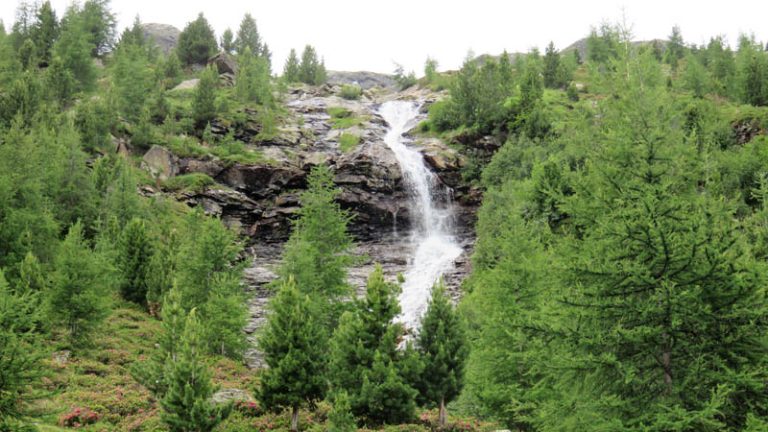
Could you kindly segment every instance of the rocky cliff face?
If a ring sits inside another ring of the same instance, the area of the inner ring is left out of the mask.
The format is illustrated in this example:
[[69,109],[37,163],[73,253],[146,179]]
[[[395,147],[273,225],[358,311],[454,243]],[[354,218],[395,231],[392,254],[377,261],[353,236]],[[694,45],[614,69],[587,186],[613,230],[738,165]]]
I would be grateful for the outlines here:
[[[257,126],[240,125],[233,131],[222,122],[212,122],[212,133],[224,135],[232,131],[237,138],[264,154],[264,162],[253,164],[228,164],[216,159],[178,158],[164,148],[154,147],[144,155],[144,166],[158,178],[194,173],[206,173],[218,183],[201,191],[177,193],[177,198],[193,206],[200,206],[208,213],[239,229],[250,238],[249,252],[254,262],[246,272],[246,283],[253,294],[250,304],[252,319],[245,331],[252,335],[264,320],[264,308],[269,294],[264,286],[275,277],[274,269],[279,261],[282,245],[290,233],[291,222],[301,205],[299,197],[311,168],[321,164],[331,166],[335,174],[335,182],[340,189],[339,204],[354,215],[349,227],[358,244],[356,253],[368,259],[350,271],[350,282],[361,290],[375,263],[380,263],[390,278],[405,271],[414,246],[408,237],[411,220],[409,200],[397,160],[383,140],[387,127],[376,111],[383,101],[393,98],[406,98],[429,102],[437,96],[426,91],[412,90],[406,93],[395,93],[387,90],[365,91],[361,100],[351,101],[338,97],[339,86],[328,85],[320,87],[299,87],[290,91],[285,102],[290,114],[277,137],[267,142],[256,142]],[[477,194],[462,182],[460,172],[464,159],[455,151],[436,139],[417,138],[414,143],[421,149],[427,162],[443,182],[455,190],[457,233],[467,252],[457,260],[456,269],[445,278],[457,297],[459,283],[468,270],[468,255],[471,248]],[[328,112],[330,107],[342,107],[357,121],[345,129],[334,128],[334,122]],[[361,142],[353,149],[343,152],[338,143],[342,133],[359,135]],[[260,356],[252,349],[246,357],[251,366],[260,366]]]

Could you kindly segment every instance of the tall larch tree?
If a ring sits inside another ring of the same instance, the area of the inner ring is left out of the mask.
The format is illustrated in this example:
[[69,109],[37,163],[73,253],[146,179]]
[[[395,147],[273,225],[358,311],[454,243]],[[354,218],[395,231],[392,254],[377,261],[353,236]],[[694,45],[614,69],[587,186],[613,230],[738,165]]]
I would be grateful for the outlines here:
[[417,385],[422,397],[439,407],[439,427],[444,428],[446,424],[447,416],[446,404],[455,399],[459,394],[463,386],[464,366],[468,352],[463,324],[453,307],[446,293],[444,285],[441,279],[432,289],[431,297],[425,314],[422,318],[416,345],[421,354],[423,365],[423,381]]
[[326,388],[326,382],[324,374],[326,363],[326,346],[322,343],[326,339],[323,335],[324,329],[316,307],[307,295],[300,292],[292,278],[288,278],[280,287],[275,297],[270,303],[270,311],[266,327],[259,341],[259,345],[265,354],[265,359],[269,368],[265,370],[261,378],[261,385],[258,391],[258,398],[267,409],[278,411],[287,408],[291,410],[291,421],[290,430],[294,432],[298,431],[298,411],[302,406],[311,405],[323,398]]
[[203,327],[193,308],[186,319],[183,333],[180,342],[180,346],[175,361],[167,361],[165,365],[165,377],[168,387],[160,403],[162,409],[161,418],[171,432],[211,432],[229,413],[229,407],[214,404],[211,400],[215,389],[211,381],[211,374],[202,356],[205,350],[202,339]]
[[108,314],[109,306],[107,293],[110,287],[104,277],[104,260],[91,250],[84,239],[82,225],[78,222],[71,226],[67,235],[60,247],[54,261],[54,272],[52,276],[52,285],[48,295],[49,314],[53,322],[60,324],[67,330],[71,341],[75,344],[85,344],[89,335]]
[[259,34],[255,19],[251,15],[250,13],[246,13],[241,22],[234,43],[235,51],[242,56],[246,49],[249,49],[254,56],[261,56],[263,51],[263,43]]

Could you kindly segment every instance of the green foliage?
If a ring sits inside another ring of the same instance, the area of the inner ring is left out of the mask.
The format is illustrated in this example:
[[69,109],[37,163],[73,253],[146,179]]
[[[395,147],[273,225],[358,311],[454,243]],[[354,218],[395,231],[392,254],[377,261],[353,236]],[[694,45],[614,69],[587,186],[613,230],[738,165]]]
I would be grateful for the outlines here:
[[102,99],[90,99],[79,102],[76,107],[74,123],[80,136],[80,140],[84,150],[91,151],[100,150],[102,151],[107,150],[110,143],[110,132],[113,125],[113,113],[106,101]]
[[49,0],[45,1],[38,9],[36,15],[36,21],[30,30],[30,37],[35,46],[37,55],[41,64],[49,64],[51,60],[53,46],[59,35],[59,22]]
[[587,48],[587,59],[591,62],[599,64],[605,64],[614,59],[619,55],[620,47],[620,32],[618,28],[607,23],[602,23],[599,29],[599,34],[597,29],[592,28],[586,42]]
[[[356,416],[374,424],[396,420],[395,422],[406,420],[413,415],[414,400],[416,393],[405,380],[405,373],[401,374],[402,357],[397,351],[398,340],[402,333],[402,325],[391,323],[400,311],[397,297],[400,291],[399,285],[385,282],[381,267],[377,266],[368,279],[365,298],[357,302],[354,310],[343,314],[331,340],[330,353],[329,380],[334,391],[348,391],[352,411]],[[391,397],[399,399],[392,401],[387,399]]]
[[362,385],[360,389],[359,403],[367,408],[364,416],[366,424],[374,425],[406,423],[411,421],[415,414],[415,399],[416,391],[406,383],[399,374],[394,362],[376,350],[370,370],[364,373]]
[[38,294],[29,292],[18,294],[14,293],[8,285],[2,270],[0,270],[0,430],[7,421],[24,416],[29,408],[26,404],[35,396],[31,387],[42,375],[41,361],[43,353],[37,326],[41,319],[38,298]]
[[202,192],[208,187],[214,185],[215,181],[211,177],[204,173],[192,173],[171,177],[163,183],[164,188],[170,191],[183,191]]
[[341,151],[346,153],[354,150],[360,142],[360,136],[350,133],[342,133],[339,137],[339,147]]
[[117,156],[112,167],[107,167],[107,161],[103,166],[103,171],[99,174],[104,177],[96,179],[97,189],[101,183],[101,188],[106,188],[102,209],[102,220],[108,221],[113,218],[119,230],[135,217],[140,217],[142,212],[141,205],[137,191],[137,183],[128,161],[127,162],[124,158]]
[[234,53],[235,49],[234,40],[234,35],[231,29],[227,28],[222,35],[220,42],[220,47],[223,52],[230,54]]
[[179,36],[176,53],[180,61],[185,65],[200,64],[205,64],[210,57],[217,51],[218,45],[212,28],[201,11],[195,20],[187,24]]
[[351,411],[351,407],[349,397],[346,391],[342,390],[333,395],[332,401],[333,407],[328,416],[328,432],[355,432],[357,429],[355,419]]
[[120,112],[124,117],[133,122],[137,122],[144,110],[147,97],[154,85],[153,80],[153,75],[145,54],[141,46],[130,44],[122,47],[115,55],[114,64],[112,71],[115,94]]
[[709,78],[706,70],[696,57],[690,54],[685,57],[685,68],[683,72],[683,87],[692,93],[696,98],[701,98],[709,92]]
[[393,77],[398,84],[401,90],[404,90],[411,87],[417,83],[415,72],[411,71],[406,74],[402,66],[396,63],[394,72]]
[[762,48],[761,44],[755,42],[753,38],[742,35],[739,45],[739,49],[736,58],[736,78],[738,95],[743,102],[758,106],[768,106],[768,55]]
[[[257,57],[263,57],[264,51],[266,47],[263,43],[259,34],[255,20],[250,13],[246,13],[241,21],[234,44],[234,48],[238,55],[243,55],[248,50],[253,55]],[[266,59],[268,66],[269,62],[268,56]]]
[[52,142],[46,139],[39,142],[32,136],[24,131],[21,121],[17,118],[4,136],[4,142],[0,147],[0,224],[0,265],[11,271],[29,252],[44,261],[49,261],[55,254],[56,241],[60,229],[46,195],[46,180],[43,174],[47,174],[43,145],[48,146]]
[[82,344],[86,342],[89,335],[105,318],[109,310],[109,300],[107,294],[110,287],[108,282],[103,279],[105,262],[89,248],[83,237],[83,228],[79,222],[70,227],[67,235],[61,245],[55,258],[51,289],[48,293],[48,305],[49,315],[53,323],[62,324],[67,331],[70,341],[75,344]]
[[241,359],[243,353],[248,346],[243,328],[249,317],[248,311],[240,282],[241,275],[234,273],[225,273],[217,277],[206,302],[202,307],[203,319],[205,326],[204,339],[209,352],[235,359]]
[[120,37],[118,46],[116,51],[118,51],[129,48],[137,48],[146,47],[148,42],[145,38],[142,24],[138,15],[134,19],[132,26],[125,28]]
[[554,45],[551,41],[546,49],[543,61],[544,64],[542,73],[543,77],[544,86],[548,88],[562,88],[566,86],[571,79],[571,72],[565,62],[561,60],[559,52],[555,49]]
[[163,224],[154,248],[154,252],[149,263],[150,268],[147,281],[147,302],[151,313],[156,314],[166,293],[170,292],[173,285],[178,267],[178,256],[180,240],[178,231],[169,224]]
[[193,308],[187,318],[179,344],[180,346],[175,361],[167,361],[165,374],[168,384],[168,388],[160,402],[163,411],[161,417],[163,421],[171,432],[210,432],[229,414],[229,407],[216,406],[210,399],[215,390],[211,382],[211,375],[202,358],[204,347],[202,340],[203,327]]
[[315,49],[310,45],[306,45],[302,53],[301,60],[298,70],[298,80],[306,84],[315,85],[319,85],[325,83],[327,79],[327,75],[323,60],[319,60]]
[[444,426],[445,414],[445,404],[450,402],[458,396],[463,386],[463,378],[464,366],[468,351],[465,339],[463,324],[454,310],[450,300],[447,296],[443,282],[439,281],[432,289],[430,301],[422,320],[417,342],[418,349],[421,354],[423,364],[422,379],[417,386],[422,398],[432,404],[440,406],[442,426]]
[[183,291],[185,308],[189,310],[194,307],[200,307],[205,304],[218,284],[227,280],[232,276],[240,274],[241,269],[234,264],[241,247],[236,243],[234,233],[228,229],[217,219],[206,217],[199,209],[187,216],[184,242],[180,245],[179,256],[178,282]]
[[[61,126],[58,132],[59,145],[56,149],[55,165],[51,167],[53,195],[55,216],[63,226],[69,226],[81,219],[86,228],[94,226],[97,215],[97,195],[92,179],[87,170],[87,155],[81,148],[78,135],[72,123],[68,122]],[[49,135],[40,135],[41,138],[52,141],[56,139]]]
[[430,84],[434,82],[437,76],[438,62],[434,59],[429,56],[425,62],[424,71],[424,75],[426,82]]
[[157,339],[157,349],[153,350],[145,362],[134,364],[131,370],[132,376],[152,393],[158,399],[162,399],[168,391],[170,374],[167,374],[167,364],[175,363],[178,359],[186,324],[187,315],[182,306],[183,302],[181,290],[174,285],[165,296],[161,315],[162,321],[162,328]]
[[468,55],[450,90],[451,98],[447,103],[435,111],[436,116],[434,125],[440,130],[452,129],[463,125],[469,127],[477,129],[480,133],[490,132],[496,127],[504,123],[505,112],[504,103],[514,92],[511,69],[508,56],[504,53],[499,62],[489,59],[480,67],[472,56]]
[[[83,3],[80,15],[83,22],[84,28],[89,35],[89,39],[92,46],[91,52],[93,56],[101,56],[109,52],[114,45],[116,24],[116,17],[109,8],[110,0],[87,0]],[[68,16],[65,15],[63,22],[68,21]]]
[[296,51],[292,48],[287,58],[284,66],[282,78],[288,83],[300,82],[300,75],[299,62]]
[[674,26],[666,44],[665,61],[672,66],[673,70],[677,69],[679,61],[684,58],[686,49],[680,29],[678,26]]
[[162,66],[162,70],[164,79],[164,86],[166,89],[175,87],[180,82],[182,71],[181,62],[176,52],[171,52],[165,59],[165,61]]
[[331,117],[330,122],[334,129],[347,129],[358,125],[362,123],[362,119],[354,115],[352,112],[345,108],[341,107],[328,107],[327,112]]
[[326,384],[324,375],[325,361],[324,327],[321,316],[308,295],[301,293],[294,280],[289,277],[280,287],[276,295],[270,303],[270,311],[264,332],[258,341],[265,355],[265,360],[269,368],[264,371],[261,377],[261,386],[258,392],[258,398],[265,408],[275,411],[285,408],[291,408],[295,414],[291,430],[296,430],[296,417],[299,407],[313,404],[324,396]]
[[[718,144],[709,103],[672,98],[665,86],[660,66],[650,51],[638,54],[631,50],[603,70],[595,84],[612,96],[596,102],[596,109],[574,115],[563,137],[552,142],[508,141],[482,176],[488,188],[477,226],[479,236],[462,311],[471,326],[472,349],[467,369],[467,387],[460,404],[479,414],[496,417],[512,429],[547,431],[586,430],[746,430],[750,412],[764,412],[764,364],[765,343],[757,316],[765,315],[762,266],[756,262],[755,249],[743,236],[746,229],[734,206],[742,194],[731,189],[732,158]],[[724,155],[729,163],[714,162]]]
[[[52,67],[56,70],[61,70],[61,74],[71,74],[72,83],[74,92],[91,90],[95,87],[96,71],[91,55],[93,48],[92,36],[88,31],[86,19],[76,10],[70,8],[65,16],[62,26],[60,36],[53,48],[53,56]],[[67,85],[67,79],[59,83],[53,81],[54,85],[58,87],[58,93],[62,95],[72,94],[62,89]]]
[[300,196],[301,207],[290,237],[284,248],[282,263],[278,270],[281,284],[293,276],[299,290],[304,294],[309,294],[323,309],[326,326],[329,335],[342,306],[340,300],[351,295],[351,288],[347,282],[347,269],[353,259],[350,253],[353,241],[347,231],[347,226],[350,216],[334,201],[339,193],[333,182],[333,173],[323,165],[313,168],[308,178],[308,188]]
[[341,88],[340,95],[343,98],[349,100],[358,100],[362,95],[362,89],[359,85],[355,84],[343,84]]
[[142,305],[147,305],[147,295],[151,268],[150,264],[153,252],[153,245],[149,237],[145,221],[134,217],[123,229],[117,247],[119,252],[116,266],[120,273],[120,282],[119,287],[122,297],[127,300]]
[[192,104],[193,118],[197,127],[201,128],[215,118],[216,114],[216,92],[218,84],[218,73],[215,66],[209,66],[202,71],[200,75],[200,80],[195,90],[193,103]]
[[247,46],[244,51],[239,55],[238,60],[239,65],[236,79],[235,92],[242,101],[247,103],[252,102],[267,106],[271,106],[273,102],[271,79],[268,61],[262,57],[254,56]]

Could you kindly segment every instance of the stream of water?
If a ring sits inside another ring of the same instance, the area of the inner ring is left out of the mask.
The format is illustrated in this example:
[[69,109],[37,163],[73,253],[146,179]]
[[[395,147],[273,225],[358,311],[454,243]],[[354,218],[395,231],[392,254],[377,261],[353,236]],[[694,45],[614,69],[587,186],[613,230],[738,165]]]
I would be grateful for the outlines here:
[[400,297],[401,313],[397,320],[413,331],[418,328],[420,319],[425,310],[429,300],[431,288],[441,275],[452,268],[456,259],[463,251],[453,236],[451,190],[440,183],[438,178],[426,165],[420,152],[408,146],[404,133],[414,126],[419,114],[419,105],[405,101],[392,101],[383,103],[378,112],[389,125],[389,129],[384,139],[386,144],[394,153],[399,163],[410,198],[410,207],[412,222],[410,237],[414,251],[407,269]]

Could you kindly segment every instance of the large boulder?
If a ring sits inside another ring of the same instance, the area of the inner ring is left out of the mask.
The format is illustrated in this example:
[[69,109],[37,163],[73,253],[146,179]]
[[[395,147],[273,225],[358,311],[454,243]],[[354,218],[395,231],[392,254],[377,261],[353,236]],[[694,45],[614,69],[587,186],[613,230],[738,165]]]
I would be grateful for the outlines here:
[[238,67],[237,62],[233,56],[225,52],[220,52],[215,55],[209,59],[208,64],[211,65],[215,65],[217,69],[219,74],[230,74],[234,77],[236,75]]
[[179,29],[171,25],[154,23],[141,24],[145,38],[153,40],[163,53],[168,54],[177,46],[179,36],[181,32]]
[[142,166],[149,171],[152,176],[157,179],[163,181],[178,174],[179,172],[178,159],[167,149],[161,146],[153,145],[150,149],[143,157],[142,162]]

